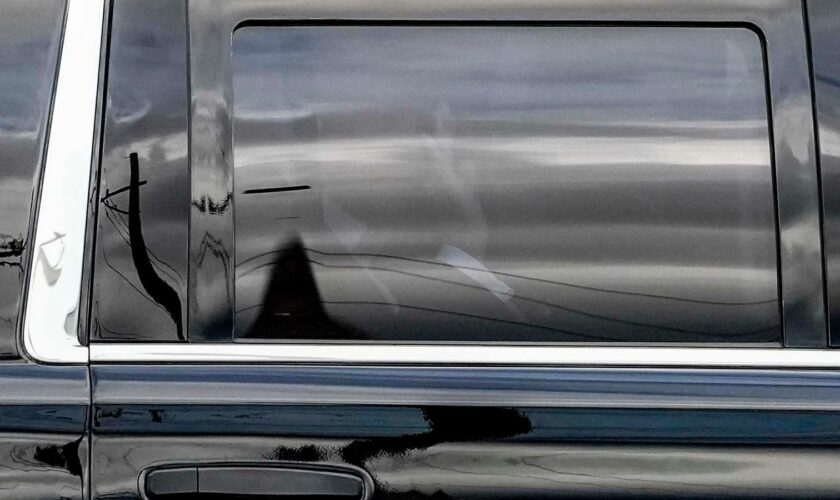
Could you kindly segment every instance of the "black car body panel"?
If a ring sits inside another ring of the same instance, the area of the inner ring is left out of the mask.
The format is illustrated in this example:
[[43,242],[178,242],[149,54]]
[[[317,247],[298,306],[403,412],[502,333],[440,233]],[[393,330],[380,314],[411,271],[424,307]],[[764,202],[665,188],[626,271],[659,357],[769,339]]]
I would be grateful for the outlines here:
[[144,470],[166,464],[179,465],[225,463],[346,465],[364,468],[374,480],[374,498],[497,498],[738,496],[759,498],[832,496],[840,482],[833,473],[840,459],[833,447],[840,443],[840,418],[836,412],[840,379],[832,372],[714,371],[685,370],[477,368],[197,366],[98,366],[93,369],[94,391],[93,449],[102,462],[93,471],[94,494],[100,498],[141,498],[136,479]]
[[[840,491],[840,362],[831,363],[836,328],[836,128],[840,6],[828,0],[753,2],[615,0],[475,3],[314,0],[114,0],[101,3],[104,20],[93,131],[87,214],[79,307],[62,319],[60,335],[75,355],[41,360],[22,316],[55,313],[25,308],[29,255],[34,253],[41,169],[48,146],[56,65],[74,66],[59,50],[65,2],[9,0],[0,7],[0,41],[15,37],[12,51],[0,46],[0,125],[0,193],[18,212],[0,220],[0,498],[133,500],[310,498],[405,499],[694,498],[836,498]],[[28,66],[42,61],[31,103],[16,94]],[[35,14],[19,14],[39,2],[49,22],[27,24]],[[76,263],[62,262],[49,288]]]
[[89,467],[88,426],[89,399],[88,370],[82,366],[53,367],[26,363],[7,363],[0,366],[0,383],[4,388],[0,400],[0,497],[19,499],[43,499],[47,498],[80,499],[87,498],[87,484]]
[[45,259],[44,255],[33,251],[39,188],[44,160],[67,2],[63,0],[9,0],[0,3],[0,163],[0,319],[0,407],[0,497],[19,500],[54,498],[81,500],[88,497],[89,445],[89,399],[88,368],[84,366],[46,366],[27,361],[20,337],[26,286],[33,259]]

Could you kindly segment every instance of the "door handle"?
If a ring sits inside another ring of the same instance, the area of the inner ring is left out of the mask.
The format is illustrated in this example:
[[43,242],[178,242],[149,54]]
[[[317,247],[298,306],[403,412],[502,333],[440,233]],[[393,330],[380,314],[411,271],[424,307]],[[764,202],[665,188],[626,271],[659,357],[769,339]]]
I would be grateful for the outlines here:
[[297,466],[229,465],[208,465],[157,469],[146,472],[142,483],[146,499],[161,500],[184,498],[222,498],[285,499],[310,498],[344,500],[366,500],[371,494],[372,482],[364,479],[361,475],[343,468],[336,468]]

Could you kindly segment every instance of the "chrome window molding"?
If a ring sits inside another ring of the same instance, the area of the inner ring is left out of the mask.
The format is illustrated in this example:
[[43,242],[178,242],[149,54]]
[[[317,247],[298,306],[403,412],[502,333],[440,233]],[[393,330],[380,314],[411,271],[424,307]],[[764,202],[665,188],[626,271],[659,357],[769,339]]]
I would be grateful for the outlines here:
[[90,349],[90,362],[243,363],[334,363],[375,365],[398,364],[485,365],[585,366],[671,367],[768,368],[829,368],[840,367],[840,351],[772,348],[664,347],[591,347],[587,346],[559,347],[484,345],[392,345],[228,344],[209,343],[201,344],[91,344]]
[[27,355],[37,361],[49,363],[84,363],[88,361],[88,349],[79,342],[77,332],[84,252],[86,216],[94,134],[104,1],[100,0],[69,0],[44,169],[40,197],[24,321],[23,346]]

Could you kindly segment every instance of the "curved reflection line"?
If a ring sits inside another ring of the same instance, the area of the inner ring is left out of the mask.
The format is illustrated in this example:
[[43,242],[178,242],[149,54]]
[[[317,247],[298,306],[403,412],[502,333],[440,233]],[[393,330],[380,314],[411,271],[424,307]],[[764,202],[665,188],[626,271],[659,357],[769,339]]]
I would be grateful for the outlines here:
[[[756,301],[734,302],[705,300],[626,291],[594,287],[566,282],[556,281],[526,276],[489,269],[492,274],[542,283],[604,293],[642,297],[693,303],[727,306],[744,306],[777,303],[779,299],[771,299]],[[308,248],[304,249],[320,255],[331,256],[363,257],[386,258],[426,264],[456,269],[463,269],[488,272],[488,269],[477,268],[462,266],[453,266],[449,264],[433,261],[385,254],[359,253],[324,252]],[[287,250],[275,250],[258,254],[235,264],[236,268],[267,255],[283,253]],[[240,276],[246,275],[255,270],[265,266],[267,264],[262,264],[238,274]]]
[[98,301],[95,307],[97,311],[93,321],[97,328],[101,328],[103,330],[108,334],[114,338],[121,340],[128,339],[132,339],[141,338],[135,334],[130,332],[120,331],[108,328],[100,321],[101,316],[98,312]]
[[[171,266],[163,261],[147,248],[149,254],[153,256],[155,260],[160,262],[160,264],[171,270],[175,273],[176,277],[165,269],[161,268],[156,262],[151,262],[156,269],[169,278],[180,285],[183,284],[183,279],[179,272]],[[122,224],[113,219],[107,211],[105,215],[114,227],[116,232],[130,248],[130,241],[123,231],[127,232],[128,230],[123,219],[117,215],[118,219]],[[122,212],[121,210],[115,207],[111,207],[106,204],[107,208],[118,212]]]
[[163,311],[168,314],[168,311],[161,305],[146,294],[131,282],[132,281],[128,278],[109,262],[107,255],[107,252],[103,251],[102,255],[105,262],[108,267],[131,286],[137,292],[151,303]]
[[[402,304],[398,305],[403,308],[439,314],[445,314],[512,325],[534,328],[581,337],[581,338],[599,341],[609,340],[619,342],[627,342],[626,338],[592,335],[536,324],[503,319],[454,311]],[[779,328],[777,324],[771,327],[754,331],[729,334],[719,334],[700,332],[695,333],[706,337],[717,338],[724,338],[741,337],[755,335],[767,331],[773,331]],[[393,307],[392,303],[371,301],[328,301],[322,300],[321,304],[338,305],[360,305]],[[261,303],[242,308],[235,311],[237,313],[243,312],[265,305]]]
[[[546,306],[595,319],[648,328],[652,328],[684,333],[692,333],[706,335],[718,335],[722,337],[744,336],[769,330],[771,327],[761,329],[749,332],[732,332],[728,333],[722,332],[718,333],[699,330],[686,329],[629,320],[597,314],[542,300],[524,296],[513,293],[511,298]],[[476,285],[427,276],[403,271],[386,268],[346,265],[331,265],[308,259],[310,263],[329,268],[354,268],[396,273],[449,284],[485,291],[486,288]]]
[[[701,330],[686,329],[623,319],[589,312],[554,303],[520,295],[513,293],[511,298],[546,306],[595,319],[636,326],[685,333],[689,333],[705,335],[718,335],[722,338],[737,336],[745,336],[767,331],[780,325],[776,325],[748,332],[724,332],[718,333]],[[339,265],[327,264],[307,258],[307,262],[327,268],[343,269],[345,268],[389,272],[478,290],[486,292],[486,288],[475,285],[398,270],[386,268],[357,265]],[[253,271],[276,264],[279,261],[273,261],[257,266],[249,271]],[[249,306],[236,312],[245,311],[253,306]]]
[[[473,319],[486,320],[494,322],[520,326],[537,328],[565,334],[572,335],[591,340],[614,340],[618,341],[621,339],[615,339],[608,337],[592,335],[574,332],[546,326],[489,317],[484,316],[445,310],[400,304],[400,308],[412,309],[427,312],[446,314],[469,318]],[[391,303],[367,301],[326,301],[322,300],[321,304],[338,305],[362,305],[383,306],[394,307]],[[256,308],[261,307],[265,304],[260,303],[236,310],[236,313],[244,312]]]
[[[112,220],[118,232],[129,246],[131,245],[128,236],[124,236],[121,231],[130,235],[130,229],[124,218],[121,214],[130,215],[129,211],[121,209],[113,203],[103,199],[102,204],[111,211],[117,213],[116,217],[119,222]],[[151,257],[161,265],[170,270],[174,275],[168,273],[153,262],[152,263],[157,269],[165,274],[175,282],[183,283],[183,278],[179,271],[159,257],[146,245],[146,250]],[[111,195],[117,194],[118,190],[111,193]],[[144,180],[141,185],[147,183]]]

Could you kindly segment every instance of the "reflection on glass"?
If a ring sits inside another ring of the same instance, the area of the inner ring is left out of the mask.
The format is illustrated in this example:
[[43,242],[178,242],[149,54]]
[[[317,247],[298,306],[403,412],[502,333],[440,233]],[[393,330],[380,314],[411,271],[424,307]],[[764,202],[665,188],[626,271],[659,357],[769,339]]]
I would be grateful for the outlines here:
[[91,299],[91,338],[96,341],[185,341],[188,228],[190,191],[188,157],[188,100],[185,3],[168,0],[121,0],[113,4],[109,53],[110,57],[101,164],[93,291]]
[[25,256],[34,234],[30,229],[30,212],[36,180],[43,161],[44,144],[57,64],[65,6],[65,0],[3,0],[0,4],[0,358],[16,357],[16,331],[24,280],[27,275]]
[[780,339],[772,177],[761,47],[757,35],[746,29],[638,27],[331,27],[248,27],[236,31],[233,43],[236,282],[236,338],[243,339],[305,340],[569,342],[591,341],[700,342],[774,342]]

